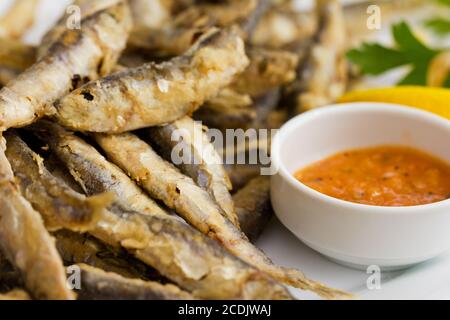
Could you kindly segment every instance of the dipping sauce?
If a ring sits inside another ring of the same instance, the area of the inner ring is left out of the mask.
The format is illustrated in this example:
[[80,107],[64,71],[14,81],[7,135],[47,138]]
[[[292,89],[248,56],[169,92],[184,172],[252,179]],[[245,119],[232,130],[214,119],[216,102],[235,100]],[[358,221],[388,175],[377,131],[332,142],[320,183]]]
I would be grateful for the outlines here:
[[423,152],[406,147],[398,146],[380,146],[372,148],[345,151],[315,163],[295,173],[294,177],[304,184],[322,193],[335,198],[357,203],[381,206],[409,206],[425,204],[441,201],[450,198],[450,166],[445,162]]

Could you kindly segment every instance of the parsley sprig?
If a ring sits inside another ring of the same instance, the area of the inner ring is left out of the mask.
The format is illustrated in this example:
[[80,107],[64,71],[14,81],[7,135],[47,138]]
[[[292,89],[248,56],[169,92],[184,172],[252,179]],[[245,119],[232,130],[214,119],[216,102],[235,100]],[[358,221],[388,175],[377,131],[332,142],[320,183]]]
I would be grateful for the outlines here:
[[446,6],[450,6],[450,0],[437,0],[437,2],[441,4]]
[[436,17],[437,18],[432,18],[425,21],[425,26],[432,30],[433,31],[439,36],[446,36],[450,34],[450,20],[444,18]]
[[432,59],[443,50],[431,49],[423,43],[415,36],[406,22],[401,22],[392,26],[392,34],[395,44],[392,48],[375,43],[365,43],[359,48],[350,50],[347,54],[348,59],[357,66],[363,74],[374,75],[379,75],[389,70],[403,66],[410,66],[411,70],[399,83],[399,85],[426,85],[428,67]]
[[[450,35],[450,19],[445,17],[439,16],[435,17],[433,17],[425,21],[425,26],[429,28],[430,30],[434,31],[435,34],[441,37]],[[450,0],[437,0],[438,3],[449,8],[450,8]]]

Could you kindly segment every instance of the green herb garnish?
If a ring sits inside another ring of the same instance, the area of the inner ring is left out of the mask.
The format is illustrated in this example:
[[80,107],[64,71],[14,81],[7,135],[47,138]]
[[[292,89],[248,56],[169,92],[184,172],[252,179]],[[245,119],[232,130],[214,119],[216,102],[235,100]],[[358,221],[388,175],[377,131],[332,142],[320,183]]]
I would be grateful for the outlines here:
[[434,31],[437,35],[442,36],[446,36],[450,34],[450,20],[443,18],[432,18],[430,19],[425,21],[425,26]]
[[[450,19],[439,16],[432,18],[425,21],[425,26],[436,33],[439,36],[446,36],[450,34]],[[450,0],[437,0],[438,3],[445,6],[450,7]]]
[[353,63],[358,66],[363,74],[374,75],[378,75],[395,68],[403,66],[410,66],[411,70],[404,79],[399,82],[399,85],[426,85],[428,67],[431,61],[442,50],[436,50],[428,47],[419,40],[413,33],[407,23],[401,22],[392,26],[392,34],[395,44],[392,48],[383,46],[375,43],[365,43],[359,48],[350,50],[347,54],[348,59]]
[[443,5],[448,6],[450,7],[450,0],[437,0],[437,2]]

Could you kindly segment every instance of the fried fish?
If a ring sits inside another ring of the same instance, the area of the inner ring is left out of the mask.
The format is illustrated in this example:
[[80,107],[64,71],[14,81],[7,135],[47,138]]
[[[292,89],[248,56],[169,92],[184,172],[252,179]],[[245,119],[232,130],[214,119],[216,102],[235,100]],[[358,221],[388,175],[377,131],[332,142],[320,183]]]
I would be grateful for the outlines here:
[[252,242],[256,241],[273,215],[273,211],[270,199],[270,176],[260,176],[251,180],[241,189],[232,196],[235,203],[236,210],[240,225],[242,230]]
[[138,279],[129,279],[115,273],[109,272],[84,264],[78,264],[75,266],[81,269],[81,288],[78,292],[78,298],[82,300],[170,300],[193,300],[192,295],[171,284],[161,284],[157,282],[149,281],[145,281]]
[[[251,102],[250,106],[233,103],[233,96],[223,95],[217,97],[204,104],[199,110],[194,113],[193,117],[197,120],[204,122],[210,128],[218,129],[226,133],[226,129],[241,129],[246,130],[251,128],[256,129],[269,129],[278,127],[276,123],[268,118],[277,110],[277,106],[280,98],[280,90],[276,89],[265,92],[267,93],[258,97],[250,98]],[[229,90],[221,90],[221,93],[228,92]]]
[[60,161],[66,165],[70,173],[77,182],[82,188],[85,193],[91,195],[108,192],[114,194],[114,203],[126,211],[134,211],[149,215],[160,215],[164,216],[168,213],[157,204],[150,198],[116,166],[105,159],[95,148],[76,136],[66,131],[57,125],[46,121],[41,121],[32,127],[36,135],[43,141],[48,144]]
[[102,220],[92,234],[103,241],[114,246],[120,245],[134,254],[137,258],[158,270],[161,274],[192,294],[196,297],[204,299],[291,299],[290,295],[285,288],[274,282],[263,273],[229,254],[215,241],[206,237],[183,222],[172,216],[163,217],[143,215],[136,213],[124,213],[120,214],[104,212]]
[[122,132],[149,126],[159,125],[173,121],[196,110],[204,101],[216,95],[220,89],[231,82],[235,74],[241,72],[248,64],[242,39],[235,32],[211,30],[201,37],[197,43],[184,55],[160,64],[147,64],[124,72],[120,72],[85,85],[59,100],[56,105],[56,119],[63,125],[71,129],[80,131],[103,132]]
[[68,92],[86,79],[95,79],[99,76],[109,72],[114,65],[120,53],[125,46],[128,32],[131,26],[131,22],[129,9],[125,2],[120,2],[116,5],[98,12],[82,21],[82,29],[66,30],[61,36],[51,47],[46,55],[24,72],[0,90],[0,131],[4,131],[9,128],[23,126],[31,123],[41,116],[54,113],[52,103],[58,98]]
[[222,130],[224,132],[228,129],[246,128],[250,124],[255,122],[258,117],[257,109],[252,106],[231,106],[229,104],[227,108],[222,104],[227,102],[214,100],[207,103],[192,115],[196,120],[201,121],[206,125],[211,128]]
[[9,131],[4,134],[7,141],[8,147],[6,151],[6,155],[13,170],[16,182],[25,198],[40,212],[43,218],[47,229],[53,231],[63,227],[78,231],[85,231],[90,229],[93,224],[97,223],[98,219],[98,214],[112,202],[112,194],[105,194],[87,198],[75,192],[68,187],[61,186],[56,179],[47,169],[42,158],[28,147],[26,143],[17,135]]
[[229,86],[240,94],[247,94],[253,97],[258,97],[265,94],[268,91],[272,90],[289,83],[294,80],[296,76],[295,71],[299,60],[296,54],[283,50],[267,49],[255,47],[250,47],[246,50],[251,64],[241,74],[237,76],[235,81]]
[[[71,16],[75,12],[68,7],[67,6],[65,13],[59,20],[43,37],[40,44],[37,49],[37,54],[38,60],[46,55],[53,44],[59,40],[64,33],[68,28],[68,24],[71,20]],[[114,5],[123,0],[75,0],[71,6],[78,9],[77,13],[81,14],[80,15],[79,19],[85,19],[90,16],[102,10],[104,10]]]
[[[207,191],[216,202],[223,212],[225,217],[231,221],[239,229],[239,225],[235,211],[233,201],[229,192],[233,188],[227,174],[223,167],[221,158],[215,150],[213,145],[204,131],[201,123],[193,121],[191,117],[184,117],[165,126],[149,128],[148,135],[159,147],[165,155],[167,159],[177,160],[176,163],[182,171],[193,179],[202,188]],[[183,156],[173,154],[178,150],[181,152]]]
[[105,244],[87,233],[83,234],[67,230],[60,230],[52,234],[56,240],[56,246],[65,264],[68,265],[83,263],[103,270],[109,272],[113,272],[127,278],[132,278],[144,280],[164,280],[162,276],[155,270],[134,257],[121,248],[112,247]]
[[208,25],[212,25],[220,27],[227,27],[233,24],[238,25],[242,31],[243,38],[247,38],[252,32],[260,18],[267,10],[270,4],[270,0],[223,0],[225,1],[213,2],[215,1],[200,3],[190,7],[180,13],[175,19],[174,25],[188,27],[199,24]]
[[184,175],[171,164],[162,159],[150,146],[133,134],[126,133],[118,135],[96,135],[96,140],[110,159],[125,171],[153,197],[160,200],[174,210],[197,229],[210,237],[219,241],[228,251],[249,264],[268,274],[274,279],[301,289],[310,290],[326,298],[348,297],[348,295],[340,291],[329,288],[320,283],[306,279],[302,273],[297,270],[276,266],[263,252],[252,245],[244,234],[223,216],[220,209],[206,191],[197,186],[191,178]]
[[[285,288],[275,283],[263,273],[231,255],[216,242],[206,237],[178,218],[167,214],[158,214],[151,211],[143,213],[123,209],[135,207],[134,197],[119,197],[118,202],[112,211],[104,211],[99,222],[89,233],[109,245],[124,248],[140,260],[158,270],[161,274],[197,297],[207,299],[291,299]],[[35,132],[68,167],[78,182],[82,184],[87,192],[92,195],[113,187],[113,192],[126,189],[134,183],[117,167],[111,164],[94,148],[79,138],[71,134],[55,124],[43,122],[34,125]]]
[[171,21],[159,28],[150,28],[143,25],[136,27],[130,36],[129,43],[130,47],[143,49],[158,57],[165,58],[181,55],[188,49],[203,32],[214,26],[222,28],[227,28],[234,25],[241,36],[246,39],[253,30],[262,15],[269,7],[268,0],[228,0],[217,2],[206,2],[190,6],[171,19]]
[[65,270],[54,244],[53,240],[45,228],[42,218],[22,196],[14,180],[13,172],[4,153],[5,145],[2,137],[0,145],[0,247],[8,259],[21,273],[26,287],[35,298],[42,299],[74,299],[74,294],[67,288]]
[[240,110],[251,109],[253,102],[251,95],[239,93],[233,89],[228,87],[221,90],[218,95],[210,99],[206,102],[202,106],[198,111],[204,109],[221,112],[219,111]]
[[293,105],[294,115],[307,110],[326,105],[335,101],[345,90],[347,82],[347,67],[345,57],[345,26],[341,4],[336,0],[318,0],[317,3],[316,13],[319,27],[304,62],[299,66],[297,78],[292,85],[287,88],[289,99]]

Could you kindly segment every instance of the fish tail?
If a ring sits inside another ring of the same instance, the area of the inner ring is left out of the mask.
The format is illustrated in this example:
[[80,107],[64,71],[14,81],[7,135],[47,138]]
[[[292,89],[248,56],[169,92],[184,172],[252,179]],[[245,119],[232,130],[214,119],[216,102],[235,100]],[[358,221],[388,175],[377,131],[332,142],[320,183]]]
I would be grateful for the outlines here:
[[319,296],[325,299],[332,300],[346,300],[355,298],[352,294],[336,289],[326,286],[326,285],[316,281],[307,279],[301,272],[295,269],[283,268],[284,272],[284,277],[283,282],[291,286],[304,290],[310,291],[315,293]]

